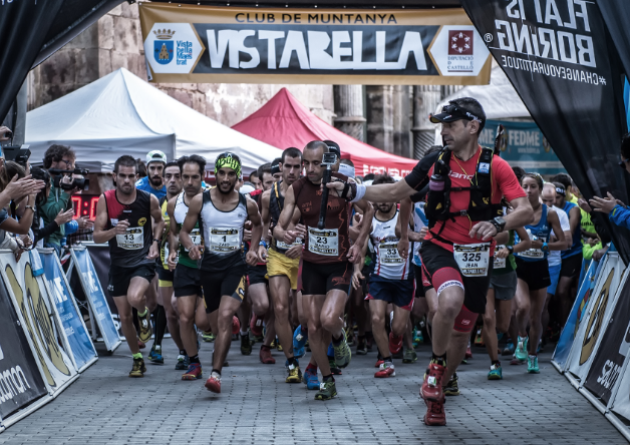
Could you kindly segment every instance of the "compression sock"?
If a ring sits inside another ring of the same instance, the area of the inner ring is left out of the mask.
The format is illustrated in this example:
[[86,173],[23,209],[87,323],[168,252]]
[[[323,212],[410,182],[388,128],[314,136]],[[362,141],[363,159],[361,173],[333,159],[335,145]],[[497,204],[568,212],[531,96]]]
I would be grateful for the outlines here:
[[153,312],[154,319],[155,323],[155,329],[154,346],[156,345],[161,346],[162,341],[164,336],[167,324],[166,312],[163,306],[158,304],[156,308]]
[[142,353],[138,352],[139,353],[132,354],[132,356],[134,360],[139,359],[143,359]]
[[323,382],[327,382],[331,381],[333,382],[335,381],[332,375],[333,374],[331,374],[327,376],[323,376]]
[[193,363],[200,363],[199,357],[198,354],[190,357],[189,357],[191,365]]
[[431,362],[435,363],[442,366],[446,366],[446,352],[444,355],[438,356],[434,353],[432,353],[432,357]]

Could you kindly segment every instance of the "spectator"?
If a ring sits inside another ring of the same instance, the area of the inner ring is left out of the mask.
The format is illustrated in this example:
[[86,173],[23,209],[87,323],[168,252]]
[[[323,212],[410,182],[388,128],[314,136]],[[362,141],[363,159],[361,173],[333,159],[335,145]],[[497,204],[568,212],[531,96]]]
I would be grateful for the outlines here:
[[69,222],[73,219],[74,211],[72,208],[68,210],[60,210],[58,215],[49,224],[45,225],[42,214],[41,207],[46,204],[51,190],[51,177],[47,170],[41,167],[32,167],[31,172],[32,178],[44,181],[45,187],[37,195],[35,201],[35,216],[33,220],[32,230],[34,235],[33,243],[40,247],[44,247],[44,239],[54,232],[58,230],[60,226]]
[[137,165],[137,173],[138,179],[141,179],[147,177],[147,168],[145,162],[140,158],[136,159]]

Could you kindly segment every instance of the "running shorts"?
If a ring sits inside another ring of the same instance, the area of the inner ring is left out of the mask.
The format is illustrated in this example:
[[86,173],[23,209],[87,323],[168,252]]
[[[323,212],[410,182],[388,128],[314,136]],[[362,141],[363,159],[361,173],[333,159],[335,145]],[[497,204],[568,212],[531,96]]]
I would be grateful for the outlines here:
[[245,264],[243,264],[221,271],[217,271],[213,272],[202,269],[200,273],[206,308],[206,313],[211,313],[218,309],[223,296],[230,296],[242,302],[245,297],[246,280],[247,280]]
[[188,267],[180,263],[178,263],[174,272],[174,293],[175,297],[194,296],[202,296],[201,279],[201,274],[200,269]]
[[302,293],[305,295],[324,295],[333,289],[342,291],[348,293],[351,281],[353,266],[348,261],[323,264],[319,264],[303,261],[302,275],[303,285]]
[[431,242],[423,242],[421,248],[420,253],[422,261],[422,282],[425,287],[433,287],[436,291],[438,296],[446,288],[452,286],[460,287],[465,292],[464,305],[471,311],[475,313],[480,314],[485,312],[486,296],[489,287],[492,271],[493,261],[490,257],[488,274],[484,277],[466,277],[461,274],[459,267],[453,255],[453,253]]
[[549,287],[551,283],[550,275],[547,258],[540,261],[525,261],[515,256],[517,267],[516,272],[519,280],[520,279],[527,283],[530,291],[533,291]]
[[135,277],[140,277],[145,279],[150,283],[153,279],[156,273],[155,270],[155,263],[151,263],[147,264],[143,264],[135,267],[123,267],[112,265],[110,266],[109,275],[109,280],[107,289],[112,297],[126,296],[131,279]]
[[380,300],[394,304],[399,307],[411,312],[413,305],[415,290],[415,283],[413,279],[403,280],[394,280],[381,277],[375,274],[370,277],[369,292],[365,300]]
[[562,265],[560,273],[560,277],[567,277],[572,278],[580,274],[582,265],[583,255],[581,251],[579,253],[566,258],[562,258]]
[[470,333],[474,328],[478,317],[478,313],[474,313],[467,308],[465,304],[464,304],[455,320],[453,329],[459,332],[466,333]]
[[285,276],[289,278],[292,290],[297,290],[298,286],[298,273],[300,258],[291,259],[273,249],[269,249],[268,251],[267,274],[269,278],[276,276]]
[[516,271],[511,271],[507,273],[495,274],[491,276],[489,289],[494,289],[495,299],[506,301],[512,300],[515,296],[517,285],[517,276]]
[[164,269],[161,264],[156,266],[156,269],[158,276],[159,281],[158,284],[160,288],[169,287],[173,287],[173,280],[174,272],[169,269]]
[[547,293],[551,295],[555,295],[557,287],[559,281],[562,264],[559,264],[555,266],[549,266],[549,271],[551,283],[547,289]]
[[262,283],[266,284],[268,282],[267,269],[267,264],[263,265],[259,265],[253,266],[247,265],[247,273],[248,281],[249,285],[252,285]]
[[422,298],[426,297],[426,292],[432,288],[431,284],[427,287],[424,286],[422,278],[422,267],[414,264],[413,263],[414,275],[416,283],[415,288],[415,298]]

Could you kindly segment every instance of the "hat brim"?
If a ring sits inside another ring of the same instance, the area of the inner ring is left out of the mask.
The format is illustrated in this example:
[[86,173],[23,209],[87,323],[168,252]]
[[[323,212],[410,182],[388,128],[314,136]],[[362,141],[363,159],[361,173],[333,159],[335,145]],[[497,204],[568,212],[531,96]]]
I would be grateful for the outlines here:
[[435,115],[431,114],[430,114],[429,118],[430,122],[435,123],[444,123],[444,122],[448,123],[463,119],[465,118],[458,116],[457,116],[450,113],[440,113]]

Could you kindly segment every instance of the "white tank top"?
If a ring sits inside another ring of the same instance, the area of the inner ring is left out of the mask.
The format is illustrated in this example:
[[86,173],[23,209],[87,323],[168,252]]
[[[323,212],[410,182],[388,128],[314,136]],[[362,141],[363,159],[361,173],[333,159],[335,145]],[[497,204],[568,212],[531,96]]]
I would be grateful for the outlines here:
[[409,278],[409,268],[410,270],[409,258],[406,260],[399,256],[397,246],[399,240],[396,236],[395,229],[399,214],[398,210],[395,215],[390,220],[383,222],[374,217],[372,223],[372,230],[370,237],[375,248],[375,254],[376,260],[374,273],[380,277],[395,280],[404,280]]
[[228,256],[241,251],[243,238],[243,227],[248,216],[246,199],[244,195],[239,194],[239,203],[232,211],[222,211],[216,208],[211,199],[210,189],[203,192],[203,206],[200,215],[203,228],[203,237],[205,245],[205,249],[208,254],[216,256]]

